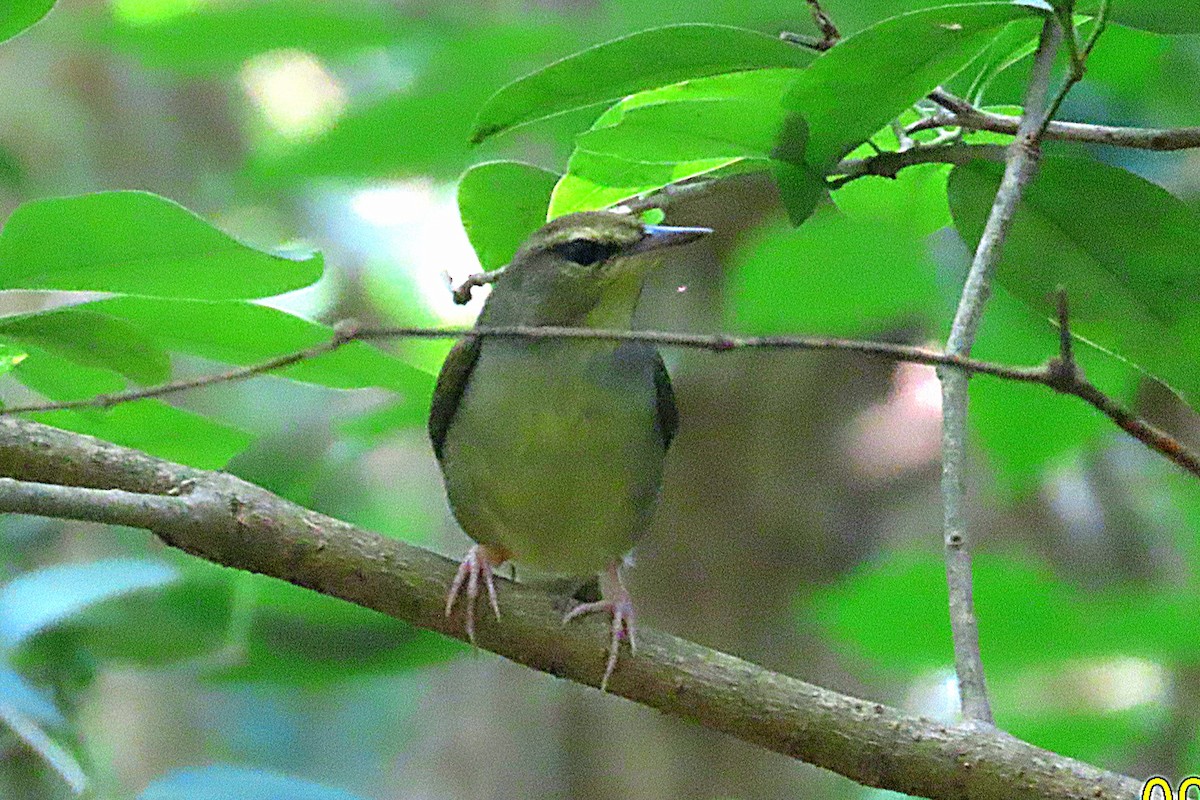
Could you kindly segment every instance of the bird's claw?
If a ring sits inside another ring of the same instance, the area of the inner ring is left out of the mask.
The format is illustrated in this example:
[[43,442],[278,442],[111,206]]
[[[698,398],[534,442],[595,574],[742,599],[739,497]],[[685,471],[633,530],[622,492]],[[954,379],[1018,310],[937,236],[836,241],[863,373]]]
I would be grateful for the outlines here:
[[506,555],[500,550],[483,545],[475,545],[470,549],[460,565],[448,591],[444,615],[448,618],[452,615],[453,608],[464,585],[466,586],[466,596],[464,616],[465,630],[471,643],[475,645],[475,610],[480,592],[481,581],[487,591],[489,603],[497,621],[501,620],[494,578],[495,569],[507,560]]
[[605,671],[600,686],[601,691],[606,691],[608,682],[615,670],[619,654],[621,641],[627,638],[631,655],[636,655],[636,628],[634,611],[631,599],[614,567],[609,570],[607,585],[602,581],[602,590],[606,596],[598,601],[582,603],[568,612],[563,619],[564,625],[580,617],[590,614],[604,612],[611,614],[610,641]]

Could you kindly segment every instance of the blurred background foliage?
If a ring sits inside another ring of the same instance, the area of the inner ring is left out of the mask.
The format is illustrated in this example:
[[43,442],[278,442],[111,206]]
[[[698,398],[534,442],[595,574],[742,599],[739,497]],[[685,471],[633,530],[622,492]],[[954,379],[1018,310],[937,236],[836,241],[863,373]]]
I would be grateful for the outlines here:
[[[655,121],[642,106],[675,90],[631,98],[605,115],[622,126],[588,132],[606,103],[577,109],[470,144],[477,113],[500,85],[580,49],[653,26],[692,21],[812,33],[804,3],[641,0],[470,0],[461,3],[282,0],[61,0],[38,25],[0,47],[0,264],[0,364],[5,402],[75,398],[256,361],[313,344],[340,318],[407,325],[468,323],[480,305],[453,306],[447,281],[502,264],[505,251],[546,209],[616,201],[585,182],[553,184],[561,172],[611,176],[613,166],[574,139],[629,153]],[[138,531],[8,516],[0,529],[0,798],[215,798],[884,797],[835,777],[598,693],[523,669],[336,600],[178,555]],[[937,382],[930,370],[842,355],[668,353],[683,417],[655,527],[630,575],[643,621],[817,683],[950,720],[956,708],[940,551]],[[977,379],[972,390],[974,523],[978,538],[976,603],[999,725],[1044,747],[1135,774],[1194,772],[1200,752],[1199,487],[1079,403],[1037,387]],[[994,185],[994,171],[931,165],[849,183],[794,229],[771,185],[751,174],[671,205],[668,222],[714,226],[710,242],[662,268],[644,294],[641,325],[672,330],[819,333],[931,344],[942,337],[969,257],[971,218]],[[278,375],[100,411],[42,413],[37,418],[208,469],[222,467],[308,507],[457,557],[467,542],[449,518],[423,427],[433,375],[449,342],[350,347]],[[1086,219],[1082,233],[1013,245],[1049,262],[1076,245],[1095,261],[1114,227],[1150,245],[1128,255],[1193,277],[1200,167],[1195,151],[1165,154],[1051,143],[1042,182],[1045,215]],[[1200,39],[1188,4],[1129,3],[1101,40],[1063,118],[1146,126],[1199,125]],[[1003,280],[989,309],[976,355],[1032,365],[1054,351],[1055,332],[1036,307],[1041,272]],[[1192,443],[1200,441],[1195,412],[1132,364],[1084,350],[1090,378]],[[1166,338],[1128,343],[1142,366],[1194,401],[1195,293],[1176,295],[1186,320]],[[955,80],[991,107],[1018,104],[1029,64],[1016,39]],[[751,146],[714,154],[679,136],[661,179],[710,170],[747,171],[767,155]],[[846,34],[927,2],[829,0],[825,6]],[[751,79],[698,79],[691,90],[716,100],[779,82],[768,68]],[[1096,197],[1127,175],[1139,174],[1183,201],[1164,219],[1154,188],[1139,182],[1112,208]],[[50,0],[27,1],[0,17],[0,37],[11,36],[50,10]],[[136,252],[167,270],[85,272],[114,254]],[[1093,324],[1122,323],[1122,308],[1090,297]],[[85,238],[63,220],[110,225],[110,237]],[[769,54],[784,77],[812,57]],[[539,169],[505,166],[462,172],[494,158],[518,159]],[[690,53],[635,52],[669,66]]]

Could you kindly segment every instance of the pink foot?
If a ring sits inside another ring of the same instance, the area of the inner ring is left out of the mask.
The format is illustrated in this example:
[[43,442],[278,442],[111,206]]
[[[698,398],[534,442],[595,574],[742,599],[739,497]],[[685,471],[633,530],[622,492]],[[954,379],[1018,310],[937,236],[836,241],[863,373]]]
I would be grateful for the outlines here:
[[603,600],[579,604],[564,616],[563,623],[566,624],[575,619],[588,614],[602,612],[611,614],[611,630],[610,643],[606,667],[600,686],[601,691],[606,691],[607,684],[617,664],[621,641],[627,637],[631,654],[636,654],[635,622],[634,611],[631,598],[621,579],[618,569],[618,562],[612,562],[601,580],[601,592]]
[[471,643],[475,645],[475,610],[480,591],[481,580],[486,588],[490,605],[498,622],[501,619],[494,579],[494,571],[508,559],[508,552],[501,548],[484,545],[475,545],[467,553],[460,566],[448,592],[444,616],[450,617],[459,594],[465,583],[466,587],[465,615],[465,629]]

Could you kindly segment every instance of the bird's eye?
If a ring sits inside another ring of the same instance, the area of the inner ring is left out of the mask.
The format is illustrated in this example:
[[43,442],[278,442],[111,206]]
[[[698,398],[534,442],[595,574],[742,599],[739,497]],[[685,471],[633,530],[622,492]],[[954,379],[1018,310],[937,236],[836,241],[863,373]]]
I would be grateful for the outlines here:
[[556,253],[566,259],[583,266],[590,266],[606,260],[614,254],[616,248],[611,245],[594,240],[581,238],[568,241],[554,247]]

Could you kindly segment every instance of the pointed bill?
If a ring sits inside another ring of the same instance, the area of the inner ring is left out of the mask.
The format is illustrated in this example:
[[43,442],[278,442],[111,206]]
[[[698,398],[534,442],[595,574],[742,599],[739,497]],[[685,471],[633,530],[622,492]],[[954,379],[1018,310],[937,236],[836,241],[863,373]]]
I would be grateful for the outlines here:
[[654,225],[644,225],[645,236],[629,250],[629,254],[639,254],[693,242],[713,232],[711,228],[701,227],[685,227]]

